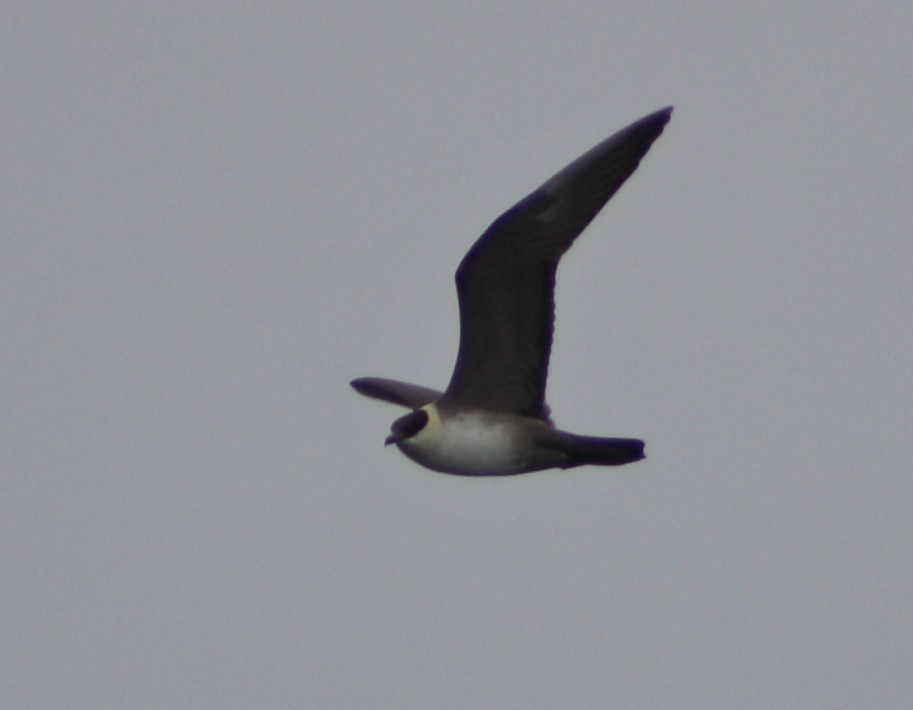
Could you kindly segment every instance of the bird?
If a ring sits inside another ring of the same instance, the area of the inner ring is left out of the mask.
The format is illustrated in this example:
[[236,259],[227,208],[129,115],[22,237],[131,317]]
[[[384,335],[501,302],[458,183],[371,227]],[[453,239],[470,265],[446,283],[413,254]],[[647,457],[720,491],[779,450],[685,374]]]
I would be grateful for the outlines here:
[[645,116],[590,149],[496,219],[468,250],[455,273],[459,310],[460,332],[458,351],[450,382],[444,391],[381,377],[360,377],[349,382],[359,394],[411,409],[393,422],[384,445],[394,445],[411,460],[436,472],[465,476],[507,476],[555,468],[566,469],[585,465],[618,466],[646,458],[642,439],[586,436],[564,431],[555,427],[544,397],[554,328],[554,290],[559,259],[634,171],[671,118],[671,106]]

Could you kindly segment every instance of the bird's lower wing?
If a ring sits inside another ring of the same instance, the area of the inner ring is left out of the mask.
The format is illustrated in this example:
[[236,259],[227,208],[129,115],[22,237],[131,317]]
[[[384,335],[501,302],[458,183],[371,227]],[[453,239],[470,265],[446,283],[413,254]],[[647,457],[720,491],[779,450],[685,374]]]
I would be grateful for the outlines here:
[[443,394],[439,391],[421,386],[385,378],[371,377],[354,379],[349,383],[356,391],[362,395],[413,409],[417,409],[438,399]]

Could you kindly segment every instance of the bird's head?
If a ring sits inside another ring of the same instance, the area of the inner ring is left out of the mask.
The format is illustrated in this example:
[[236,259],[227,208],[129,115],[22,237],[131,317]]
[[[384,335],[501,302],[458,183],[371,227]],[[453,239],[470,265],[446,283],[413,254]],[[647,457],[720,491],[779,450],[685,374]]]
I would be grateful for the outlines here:
[[415,410],[395,420],[391,426],[391,434],[385,439],[385,445],[396,444],[400,443],[411,438],[423,430],[429,422],[429,415],[427,411],[423,410]]

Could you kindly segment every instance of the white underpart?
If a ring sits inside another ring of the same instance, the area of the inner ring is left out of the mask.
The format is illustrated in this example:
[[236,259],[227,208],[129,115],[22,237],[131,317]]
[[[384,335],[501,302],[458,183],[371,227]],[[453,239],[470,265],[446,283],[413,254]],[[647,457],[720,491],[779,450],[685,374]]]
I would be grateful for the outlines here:
[[435,470],[452,473],[483,475],[514,473],[524,469],[523,462],[518,458],[515,437],[518,432],[506,422],[501,422],[484,412],[467,412],[442,420],[437,408],[433,403],[422,408],[429,414],[429,421],[419,433],[399,444],[402,451],[415,461]]

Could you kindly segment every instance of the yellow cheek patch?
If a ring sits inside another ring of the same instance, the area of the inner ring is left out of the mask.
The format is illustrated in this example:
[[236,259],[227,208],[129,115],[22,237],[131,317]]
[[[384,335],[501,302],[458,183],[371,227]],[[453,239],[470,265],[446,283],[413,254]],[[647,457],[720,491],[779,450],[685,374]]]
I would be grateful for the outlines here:
[[411,438],[412,443],[419,445],[438,440],[442,426],[442,422],[439,410],[435,404],[431,403],[422,407],[420,411],[425,411],[428,415],[428,420],[426,424],[415,436]]

